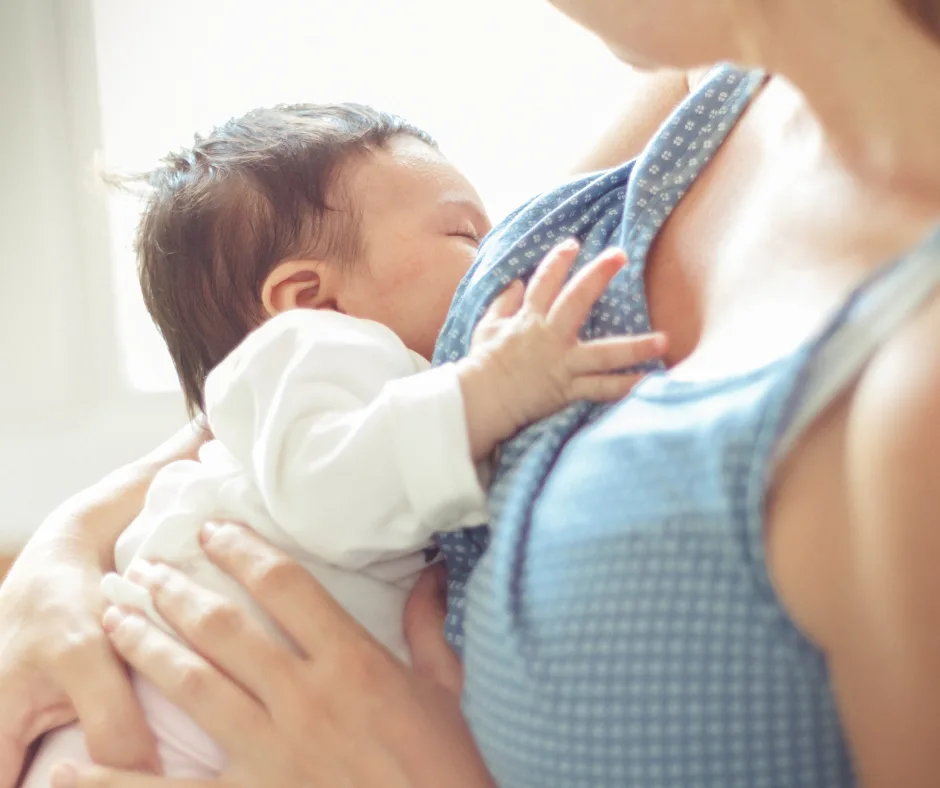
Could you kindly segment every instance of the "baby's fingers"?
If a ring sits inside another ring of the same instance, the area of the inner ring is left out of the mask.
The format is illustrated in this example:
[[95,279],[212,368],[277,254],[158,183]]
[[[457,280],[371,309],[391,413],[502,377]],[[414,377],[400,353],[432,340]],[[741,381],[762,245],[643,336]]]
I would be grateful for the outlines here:
[[643,374],[630,374],[614,375],[607,374],[603,375],[587,375],[576,378],[572,381],[571,395],[572,401],[579,400],[585,400],[593,402],[610,402],[619,400],[626,396],[642,378]]
[[505,318],[510,317],[516,313],[521,306],[525,289],[521,280],[514,280],[496,297],[487,310],[484,319],[493,317],[498,318]]
[[493,301],[477,324],[474,336],[479,337],[484,336],[502,319],[510,317],[516,313],[521,306],[525,290],[522,281],[515,280],[506,287]]
[[627,263],[622,249],[610,248],[601,253],[598,257],[579,271],[563,289],[548,313],[548,322],[561,336],[570,337],[575,336],[593,307],[615,275]]
[[573,238],[557,245],[548,252],[546,256],[536,269],[528,284],[525,294],[525,305],[536,314],[546,316],[558,297],[570,269],[577,258],[580,246]]
[[666,336],[661,333],[644,334],[646,335],[609,337],[580,343],[569,351],[567,357],[567,366],[570,373],[574,376],[590,375],[626,369],[661,357],[666,348]]

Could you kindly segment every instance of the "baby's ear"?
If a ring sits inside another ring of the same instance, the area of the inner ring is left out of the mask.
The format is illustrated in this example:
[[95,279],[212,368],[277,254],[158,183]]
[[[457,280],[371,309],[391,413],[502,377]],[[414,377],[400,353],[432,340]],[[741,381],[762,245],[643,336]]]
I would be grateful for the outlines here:
[[269,274],[262,285],[261,298],[263,306],[270,318],[286,311],[299,308],[317,308],[322,300],[320,276],[317,272],[318,262],[308,260],[280,262]]

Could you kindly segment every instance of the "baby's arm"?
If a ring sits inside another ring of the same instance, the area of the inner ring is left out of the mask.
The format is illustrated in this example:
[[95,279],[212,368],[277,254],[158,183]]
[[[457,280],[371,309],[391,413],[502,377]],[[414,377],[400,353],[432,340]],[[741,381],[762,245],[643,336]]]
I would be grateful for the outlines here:
[[553,414],[575,401],[610,402],[626,396],[640,376],[628,371],[661,355],[667,346],[663,334],[612,336],[585,342],[578,340],[580,331],[592,309],[613,278],[627,262],[622,250],[611,247],[566,281],[570,269],[579,254],[578,244],[572,239],[555,247],[541,262],[525,288],[516,281],[495,300],[474,331],[469,355],[457,364],[473,456],[486,456],[494,447],[528,425]]
[[385,326],[328,311],[294,310],[266,322],[209,376],[206,387],[207,414],[213,435],[252,473],[272,519],[304,550],[337,565],[357,569],[379,558],[421,548],[436,529],[486,521],[485,498],[471,456],[458,375],[453,364],[417,374],[425,365]]
[[269,514],[300,547],[334,564],[357,569],[379,558],[416,550],[436,531],[486,521],[485,497],[473,465],[521,428],[560,409],[576,399],[607,401],[625,396],[638,376],[614,373],[656,357],[665,348],[662,336],[618,337],[579,343],[578,330],[608,283],[625,261],[620,250],[606,252],[564,284],[579,247],[572,242],[556,247],[541,264],[526,289],[512,287],[494,303],[478,327],[468,358],[414,375],[422,365],[393,332],[381,325],[332,312],[297,310],[276,317],[259,328],[209,376],[206,387],[207,416],[213,433],[255,477]]

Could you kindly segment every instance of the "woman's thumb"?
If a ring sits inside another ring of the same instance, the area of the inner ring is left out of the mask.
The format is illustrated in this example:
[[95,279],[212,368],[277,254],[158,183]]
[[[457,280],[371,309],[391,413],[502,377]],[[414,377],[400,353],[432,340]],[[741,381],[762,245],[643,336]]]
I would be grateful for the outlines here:
[[406,605],[403,624],[406,638],[412,658],[412,667],[418,673],[457,695],[461,692],[463,680],[463,669],[459,659],[444,637],[444,625],[446,617],[446,571],[443,565],[439,564],[425,570],[412,590]]

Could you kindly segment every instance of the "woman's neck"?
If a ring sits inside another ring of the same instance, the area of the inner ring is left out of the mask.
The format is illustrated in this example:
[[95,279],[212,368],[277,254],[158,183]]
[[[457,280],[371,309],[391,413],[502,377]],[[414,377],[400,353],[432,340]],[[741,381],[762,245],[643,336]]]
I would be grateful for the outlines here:
[[753,56],[760,66],[786,77],[800,89],[825,130],[832,148],[858,176],[940,213],[940,90],[937,81],[940,70],[940,44],[903,12],[896,0],[851,0],[851,4],[832,0],[778,0],[774,3],[751,0],[753,24],[747,26],[744,57]]

